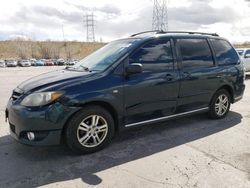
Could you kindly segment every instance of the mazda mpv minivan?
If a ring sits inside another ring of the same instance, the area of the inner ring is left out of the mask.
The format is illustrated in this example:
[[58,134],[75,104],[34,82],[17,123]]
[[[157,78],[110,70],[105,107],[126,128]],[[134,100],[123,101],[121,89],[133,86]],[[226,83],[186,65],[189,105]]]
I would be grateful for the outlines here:
[[230,43],[216,34],[185,32],[174,32],[153,31],[135,34],[128,38],[111,42],[82,60],[72,67],[40,75],[24,82],[14,89],[6,110],[6,118],[9,122],[11,135],[21,143],[31,145],[53,145],[65,142],[74,151],[81,153],[90,153],[101,149],[109,143],[116,132],[133,127],[155,123],[192,114],[206,112],[211,118],[216,119],[225,118],[230,108],[230,104],[237,102],[242,98],[245,87],[244,82],[245,76],[243,66],[237,53]]

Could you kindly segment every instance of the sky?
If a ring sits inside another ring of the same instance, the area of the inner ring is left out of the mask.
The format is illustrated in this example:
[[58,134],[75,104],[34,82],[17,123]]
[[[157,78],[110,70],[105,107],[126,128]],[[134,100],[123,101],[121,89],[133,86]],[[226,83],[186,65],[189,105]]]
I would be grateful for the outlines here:
[[[95,16],[95,35],[96,41],[102,41],[106,42],[120,38],[126,37],[134,33],[152,29],[153,0],[9,0],[1,2],[0,11],[0,40],[10,40],[18,37],[27,38],[34,40],[65,40],[69,41],[73,40],[82,41],[86,41],[86,28],[83,21],[85,15],[94,12]],[[250,41],[250,0],[168,0],[168,16],[169,30],[176,31],[176,30],[208,32],[218,33],[221,36],[226,38],[235,43],[240,43]]]

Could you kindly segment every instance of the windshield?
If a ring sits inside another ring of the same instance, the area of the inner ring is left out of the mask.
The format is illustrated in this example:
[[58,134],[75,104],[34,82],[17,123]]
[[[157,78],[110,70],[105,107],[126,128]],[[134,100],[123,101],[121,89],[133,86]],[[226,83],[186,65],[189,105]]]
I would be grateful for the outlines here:
[[243,50],[236,50],[239,55],[242,56],[243,54]]
[[77,64],[72,67],[72,69],[82,70],[97,71],[103,71],[115,62],[126,53],[127,53],[130,48],[132,47],[135,42],[139,40],[140,39],[123,39],[125,40],[120,40],[111,42],[93,53],[77,63]]

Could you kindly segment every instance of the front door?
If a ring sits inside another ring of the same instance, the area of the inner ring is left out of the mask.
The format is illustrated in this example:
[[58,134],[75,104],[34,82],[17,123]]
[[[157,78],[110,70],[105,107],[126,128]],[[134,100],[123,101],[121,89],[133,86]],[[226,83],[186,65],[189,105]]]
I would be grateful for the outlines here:
[[171,45],[170,39],[155,39],[148,42],[143,46],[136,50],[129,58],[128,64],[137,63],[142,64],[143,72],[138,74],[134,74],[129,76],[125,79],[124,87],[125,123],[127,125],[147,120],[151,120],[169,115],[174,113],[176,106],[179,88],[179,75],[175,65]]

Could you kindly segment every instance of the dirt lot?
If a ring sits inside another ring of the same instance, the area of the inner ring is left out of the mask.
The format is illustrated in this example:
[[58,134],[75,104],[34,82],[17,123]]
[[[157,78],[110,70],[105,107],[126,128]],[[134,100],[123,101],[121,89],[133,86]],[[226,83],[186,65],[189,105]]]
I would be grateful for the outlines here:
[[55,147],[44,147],[40,148],[24,146],[15,142],[8,134],[8,125],[4,121],[4,112],[5,106],[13,88],[22,81],[30,77],[55,69],[59,69],[62,67],[32,67],[30,68],[4,68],[0,69],[0,187],[35,187],[39,186],[52,187],[90,187],[94,186],[103,187],[182,187],[250,187],[250,80],[246,80],[247,86],[244,99],[232,106],[231,111],[225,119],[216,121],[208,119],[205,114],[169,121],[163,124],[149,126],[127,132],[117,136],[111,145],[107,148],[94,154],[79,156],[73,155],[65,146]]

